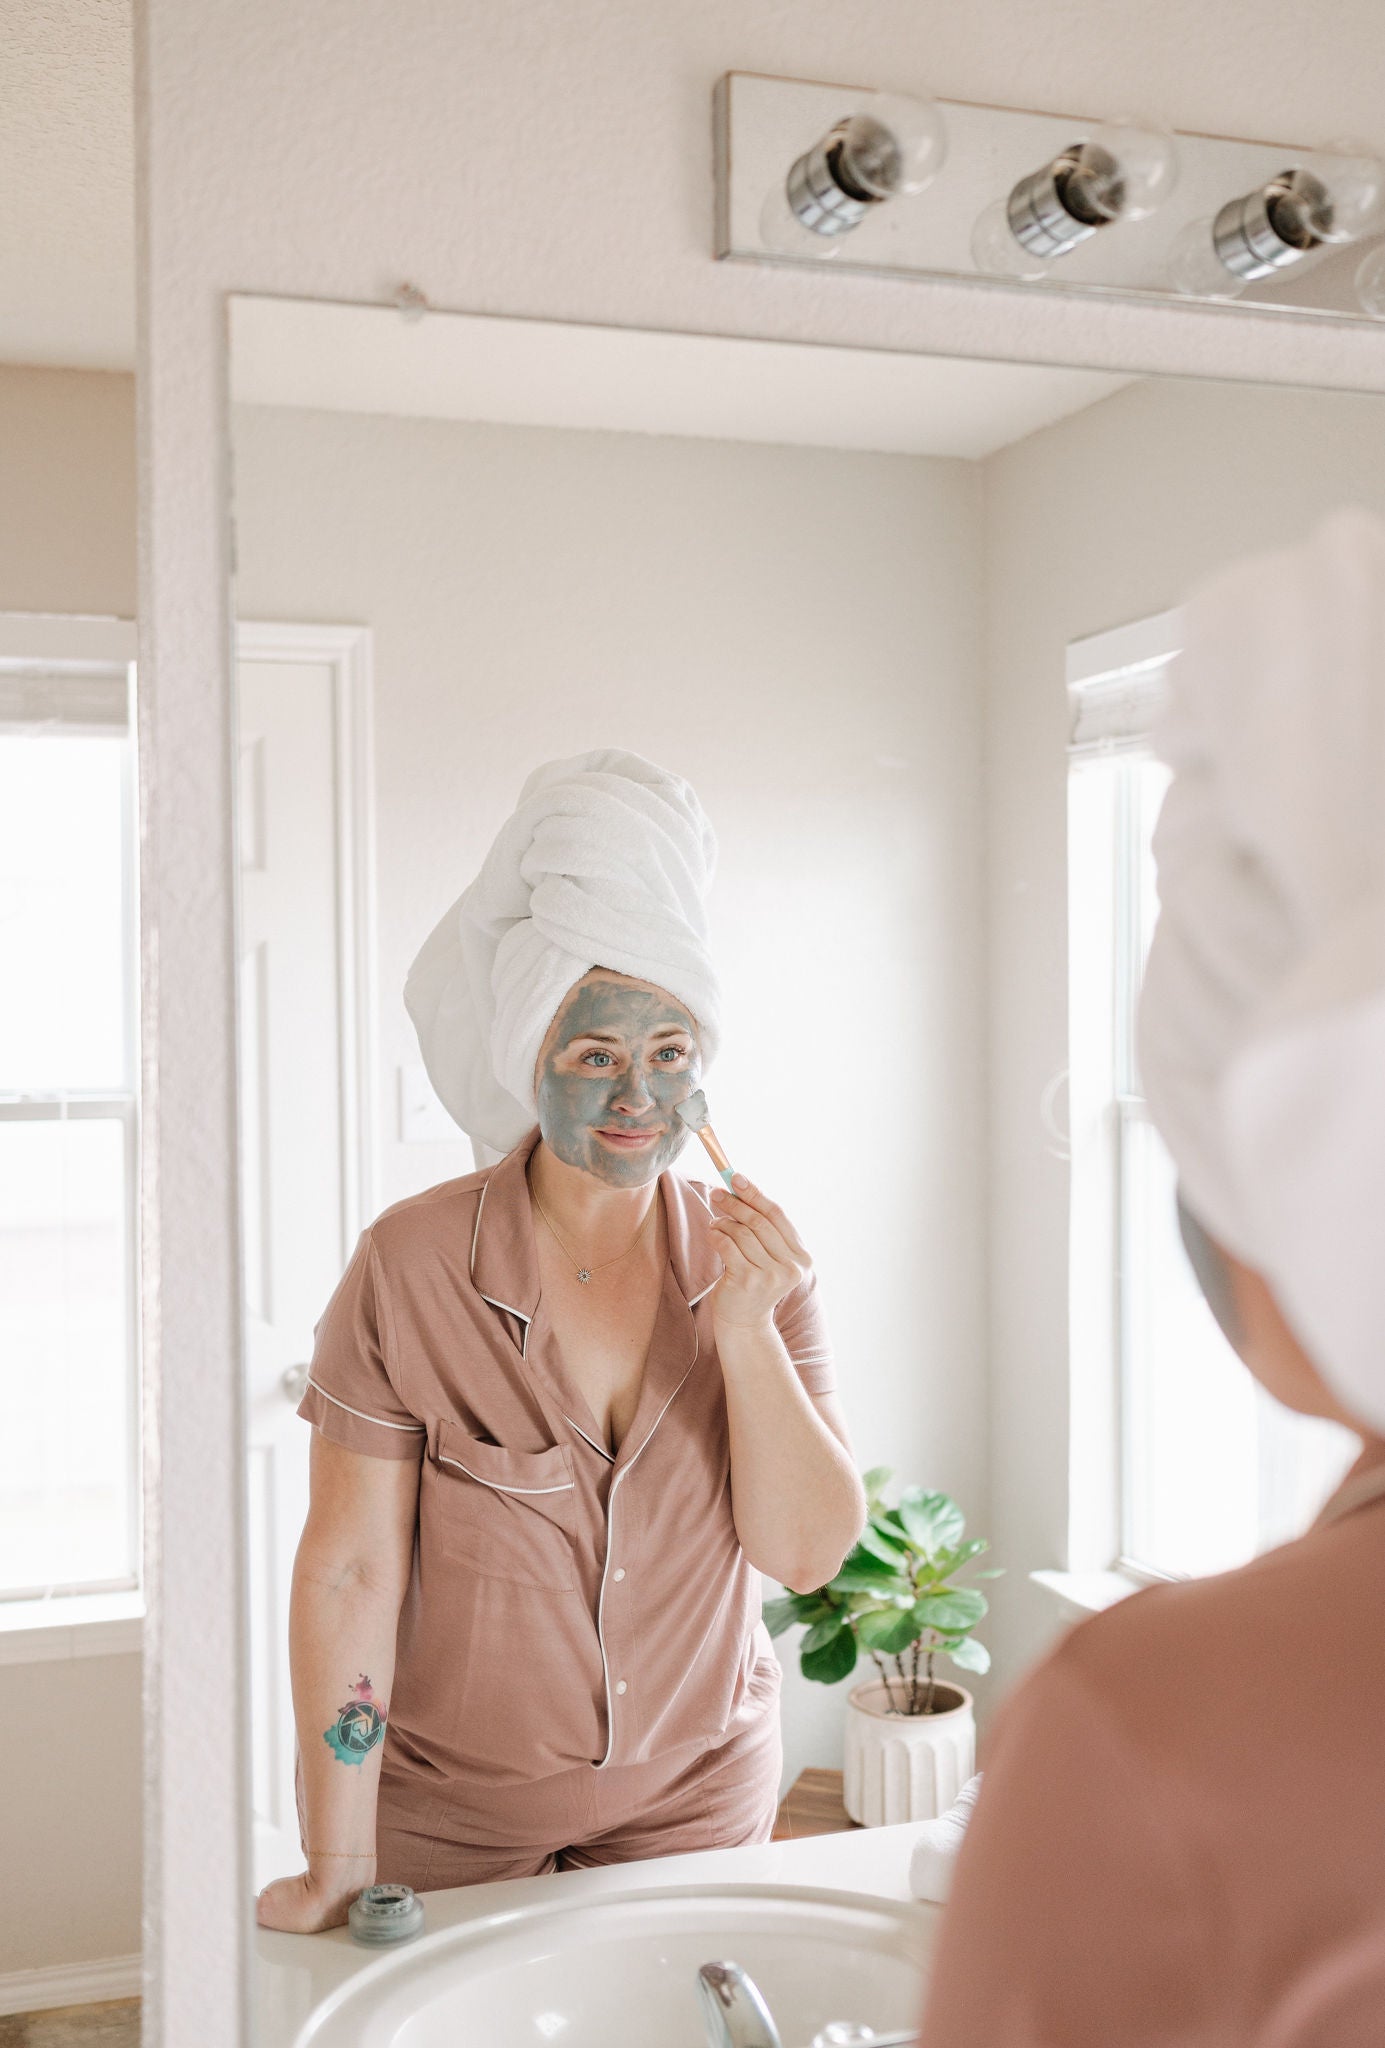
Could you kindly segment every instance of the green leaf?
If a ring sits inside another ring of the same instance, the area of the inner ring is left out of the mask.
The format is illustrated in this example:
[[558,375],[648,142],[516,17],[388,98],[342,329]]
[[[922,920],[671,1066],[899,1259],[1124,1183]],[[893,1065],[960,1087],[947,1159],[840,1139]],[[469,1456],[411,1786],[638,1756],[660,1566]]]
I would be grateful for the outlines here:
[[786,1596],[765,1601],[762,1610],[762,1618],[771,1637],[777,1637],[799,1621],[795,1596]]
[[938,1568],[942,1576],[949,1577],[953,1575],[974,1558],[987,1550],[990,1546],[985,1539],[977,1538],[935,1553],[933,1561]]
[[912,1596],[913,1588],[908,1578],[858,1548],[851,1555],[829,1586],[829,1591],[846,1593],[861,1592],[900,1597]]
[[964,1530],[964,1518],[960,1509],[950,1497],[939,1492],[928,1492],[920,1488],[910,1488],[901,1498],[899,1510],[903,1526],[910,1538],[922,1549],[931,1552],[957,1543]]
[[954,1643],[943,1646],[944,1653],[961,1669],[977,1673],[984,1673],[989,1670],[991,1661],[989,1653],[986,1648],[972,1637],[965,1637]]
[[855,1668],[857,1660],[857,1646],[854,1633],[850,1628],[842,1628],[825,1646],[811,1652],[802,1652],[800,1660],[803,1676],[810,1681],[833,1684],[848,1676]]
[[892,1539],[886,1537],[868,1523],[858,1540],[857,1549],[865,1551],[894,1570],[902,1569],[906,1561],[906,1551],[902,1548],[903,1538],[897,1534]]
[[868,1504],[874,1505],[883,1495],[884,1490],[892,1476],[892,1468],[877,1466],[866,1471],[861,1477]]
[[848,1625],[845,1616],[837,1611],[814,1623],[804,1637],[800,1646],[801,1657],[814,1653],[833,1641]]
[[898,1654],[906,1649],[917,1639],[919,1632],[912,1609],[893,1608],[860,1617],[856,1624],[857,1639],[866,1647],[890,1655]]
[[969,1588],[959,1588],[939,1593],[928,1594],[918,1601],[912,1610],[913,1618],[920,1629],[928,1627],[943,1633],[968,1630],[983,1618],[989,1607],[984,1594]]

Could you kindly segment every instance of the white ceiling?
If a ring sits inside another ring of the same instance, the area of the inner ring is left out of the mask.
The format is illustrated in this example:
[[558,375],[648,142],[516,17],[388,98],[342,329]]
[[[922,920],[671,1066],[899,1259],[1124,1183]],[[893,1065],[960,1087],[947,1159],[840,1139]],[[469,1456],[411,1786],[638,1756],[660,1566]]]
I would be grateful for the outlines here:
[[127,370],[133,366],[135,315],[131,0],[2,0],[0,7],[0,361]]
[[[978,457],[1104,397],[1128,379],[1083,372],[886,353],[439,316],[409,326],[391,311],[246,301],[237,315],[237,396],[262,403]],[[0,0],[0,361],[128,371],[135,359],[131,0]]]
[[907,354],[430,312],[410,321],[392,309],[242,297],[232,311],[232,397],[239,403],[847,448],[977,459],[1097,401],[1133,379],[1111,374]]

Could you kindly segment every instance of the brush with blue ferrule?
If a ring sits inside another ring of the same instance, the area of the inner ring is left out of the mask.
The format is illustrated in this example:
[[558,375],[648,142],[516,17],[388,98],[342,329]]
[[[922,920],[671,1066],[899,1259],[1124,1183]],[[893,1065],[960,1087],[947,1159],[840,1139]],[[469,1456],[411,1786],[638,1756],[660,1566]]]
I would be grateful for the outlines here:
[[698,1090],[675,1106],[676,1113],[685,1126],[700,1138],[720,1177],[729,1190],[734,1186],[733,1170],[725,1150],[710,1124],[708,1107],[704,1091]]

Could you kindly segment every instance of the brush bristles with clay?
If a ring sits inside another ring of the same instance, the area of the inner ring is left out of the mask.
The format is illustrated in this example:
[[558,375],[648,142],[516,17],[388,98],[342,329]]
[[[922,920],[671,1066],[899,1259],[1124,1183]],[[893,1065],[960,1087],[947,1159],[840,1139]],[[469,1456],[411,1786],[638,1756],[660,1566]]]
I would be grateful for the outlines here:
[[699,1137],[725,1185],[730,1189],[733,1185],[733,1170],[724,1148],[710,1125],[708,1106],[704,1092],[699,1090],[675,1106],[676,1113],[683,1123]]

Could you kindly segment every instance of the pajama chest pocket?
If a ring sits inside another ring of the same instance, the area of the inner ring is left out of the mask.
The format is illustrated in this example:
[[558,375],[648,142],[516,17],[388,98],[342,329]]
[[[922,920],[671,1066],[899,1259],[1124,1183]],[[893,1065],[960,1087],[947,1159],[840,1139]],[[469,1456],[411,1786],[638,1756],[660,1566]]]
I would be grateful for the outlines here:
[[440,1423],[434,1499],[437,1540],[444,1555],[483,1576],[542,1590],[571,1590],[574,1586],[575,1489],[570,1450],[560,1445],[536,1452],[516,1451],[468,1436],[453,1421]]

